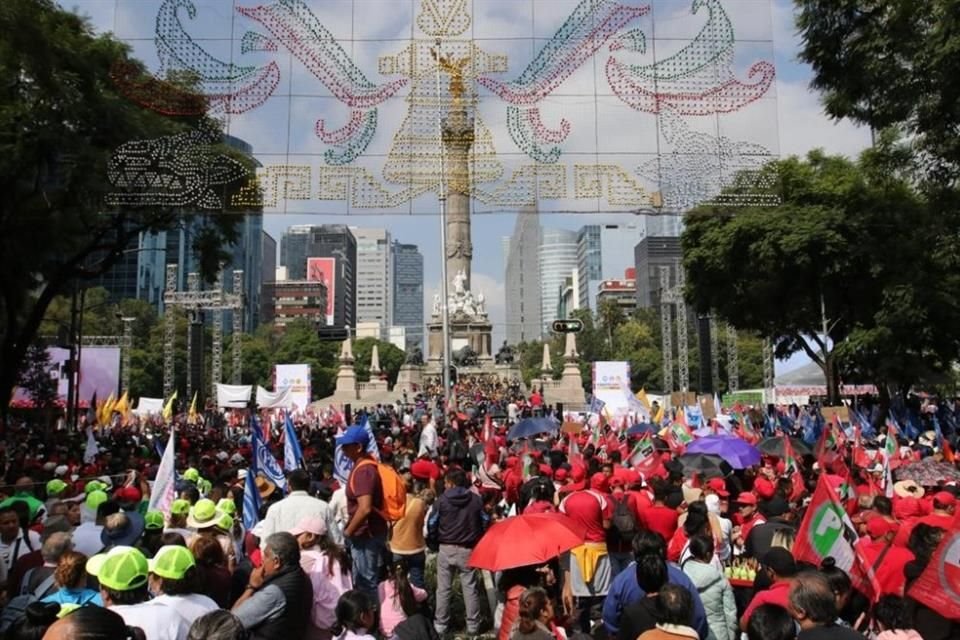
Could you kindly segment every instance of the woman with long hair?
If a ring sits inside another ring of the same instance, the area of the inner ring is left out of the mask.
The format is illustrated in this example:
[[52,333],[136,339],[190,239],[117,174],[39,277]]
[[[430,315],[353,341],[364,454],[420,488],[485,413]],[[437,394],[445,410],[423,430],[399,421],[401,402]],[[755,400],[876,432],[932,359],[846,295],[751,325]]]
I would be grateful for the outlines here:
[[546,591],[540,587],[532,587],[524,592],[520,599],[519,617],[511,635],[511,640],[557,640],[553,623],[554,612],[552,603]]
[[380,628],[383,635],[388,638],[393,634],[396,626],[417,613],[422,602],[426,600],[428,594],[425,590],[411,584],[408,578],[406,562],[401,559],[390,564],[387,568],[387,577],[378,585],[378,594],[380,602]]
[[332,541],[328,534],[326,524],[320,517],[307,517],[289,532],[297,538],[301,553],[301,566],[308,575],[315,573],[324,576],[342,594],[353,588],[351,575],[352,558],[349,552]]

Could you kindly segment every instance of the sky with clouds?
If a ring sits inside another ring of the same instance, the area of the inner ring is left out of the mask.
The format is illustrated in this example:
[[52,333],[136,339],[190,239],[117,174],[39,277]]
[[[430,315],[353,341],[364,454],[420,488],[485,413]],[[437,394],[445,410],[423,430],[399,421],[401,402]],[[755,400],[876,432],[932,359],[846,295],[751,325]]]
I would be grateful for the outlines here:
[[[775,84],[760,102],[731,117],[708,122],[705,131],[758,144],[783,157],[820,147],[829,152],[853,155],[869,144],[869,132],[845,122],[833,123],[823,113],[816,94],[808,88],[812,71],[797,61],[799,42],[794,29],[792,4],[787,0],[722,0],[739,39],[732,69],[740,77],[754,60],[772,58],[777,70]],[[552,127],[565,115],[573,125],[568,144],[603,162],[609,156],[626,166],[636,164],[642,153],[654,154],[657,135],[644,136],[642,121],[624,119],[635,114],[600,85],[603,52],[573,75],[543,104],[543,121]],[[326,108],[334,102],[303,66],[288,55],[279,58],[283,76],[279,92],[256,110],[231,118],[230,130],[252,144],[259,159],[266,164],[319,155],[312,129],[319,111],[326,113],[332,129],[346,111]],[[366,75],[378,83],[378,56],[400,52],[416,32],[416,16],[420,0],[306,0]],[[516,76],[574,8],[577,0],[467,0],[474,17],[470,32],[481,49],[509,56],[511,78]],[[365,227],[387,227],[396,240],[418,244],[425,259],[425,308],[440,282],[439,219],[434,215],[328,215],[337,208],[287,201],[285,213],[265,215],[265,229],[278,240],[286,227],[295,224],[345,223]],[[160,66],[153,38],[161,0],[60,0],[61,5],[88,16],[97,31],[110,31],[130,43],[136,56],[157,72]],[[485,292],[497,340],[504,320],[502,237],[511,234],[516,214],[500,213],[473,217],[474,260],[472,289]],[[239,55],[239,34],[256,25],[233,9],[237,6],[256,6],[257,1],[195,0],[196,15],[191,19],[181,7],[180,20],[210,53],[225,59]],[[679,49],[695,35],[705,21],[691,14],[689,0],[652,0],[654,19],[647,15],[638,21],[645,34],[655,30],[658,59]],[[398,108],[380,108],[377,137],[370,148],[380,164],[407,112],[403,103],[394,101]],[[500,151],[510,145],[502,106],[482,89],[478,113],[488,127]],[[540,215],[543,225],[575,229],[584,224],[630,222],[630,214],[598,213]],[[436,204],[424,195],[410,207],[426,213],[436,212]],[[502,160],[507,168],[520,157],[515,146]],[[612,153],[624,145],[637,151],[637,155]],[[641,0],[622,0],[626,6],[642,6]],[[457,0],[436,0],[442,5],[455,4]]]

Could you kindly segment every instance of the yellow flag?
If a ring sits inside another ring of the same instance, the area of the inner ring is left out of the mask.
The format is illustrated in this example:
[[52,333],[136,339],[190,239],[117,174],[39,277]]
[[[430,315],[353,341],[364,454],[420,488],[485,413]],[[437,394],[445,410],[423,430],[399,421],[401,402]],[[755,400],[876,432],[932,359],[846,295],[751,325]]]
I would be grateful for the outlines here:
[[664,411],[663,405],[659,405],[656,415],[653,416],[652,420],[654,424],[659,424],[663,421]]
[[175,390],[171,396],[165,404],[162,411],[162,416],[165,421],[170,421],[173,417],[173,409],[174,403],[177,397],[177,391]]
[[648,411],[651,409],[651,404],[648,398],[644,388],[642,388],[635,394],[637,399],[641,402]]
[[194,394],[188,412],[187,423],[191,425],[196,424],[197,414],[197,410],[196,406],[197,400],[197,390]]
[[109,425],[113,409],[116,403],[116,399],[112,391],[102,406],[98,418],[99,425]]

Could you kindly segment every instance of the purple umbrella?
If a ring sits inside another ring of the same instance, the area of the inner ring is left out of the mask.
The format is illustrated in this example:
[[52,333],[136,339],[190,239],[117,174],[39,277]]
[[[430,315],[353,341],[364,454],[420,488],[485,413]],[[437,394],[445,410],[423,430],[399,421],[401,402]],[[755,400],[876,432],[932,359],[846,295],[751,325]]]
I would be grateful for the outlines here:
[[761,455],[758,449],[744,440],[735,436],[718,434],[696,439],[687,446],[686,453],[693,453],[712,454],[718,456],[729,463],[735,469],[741,469],[761,463]]

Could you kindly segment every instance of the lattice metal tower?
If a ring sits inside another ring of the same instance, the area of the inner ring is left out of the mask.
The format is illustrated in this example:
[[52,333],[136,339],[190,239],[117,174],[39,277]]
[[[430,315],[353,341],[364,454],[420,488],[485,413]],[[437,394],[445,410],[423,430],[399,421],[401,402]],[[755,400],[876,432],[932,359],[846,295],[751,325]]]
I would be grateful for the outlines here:
[[727,360],[728,390],[732,393],[736,393],[739,389],[738,347],[738,339],[736,329],[733,325],[728,324],[727,327],[726,345],[727,349]]
[[719,341],[719,324],[716,319],[712,314],[709,321],[711,361],[711,375],[712,387],[715,392],[719,392],[720,386],[720,364]]
[[673,350],[672,343],[672,306],[668,299],[668,292],[670,288],[670,268],[662,265],[659,269],[660,283],[660,302],[663,370],[663,388],[665,395],[673,392],[673,369],[672,354]]

